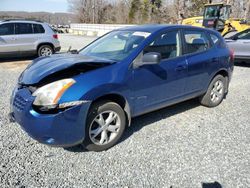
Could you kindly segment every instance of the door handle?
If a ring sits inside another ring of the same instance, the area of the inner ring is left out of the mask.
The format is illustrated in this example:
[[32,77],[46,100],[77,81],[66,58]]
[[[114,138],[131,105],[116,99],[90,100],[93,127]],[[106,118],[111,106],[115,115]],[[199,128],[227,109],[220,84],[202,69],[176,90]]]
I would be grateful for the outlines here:
[[16,40],[18,39],[16,38],[11,38],[11,40],[15,41]]
[[250,42],[242,42],[245,44],[250,44]]
[[185,65],[181,65],[177,66],[175,70],[177,71],[181,71],[187,69],[187,66]]

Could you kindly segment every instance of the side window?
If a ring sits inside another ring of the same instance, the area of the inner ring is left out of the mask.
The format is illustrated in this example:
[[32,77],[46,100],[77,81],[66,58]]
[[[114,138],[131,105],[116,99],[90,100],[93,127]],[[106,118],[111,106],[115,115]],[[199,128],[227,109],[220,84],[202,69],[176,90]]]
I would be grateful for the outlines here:
[[176,57],[180,56],[181,50],[181,46],[179,38],[179,33],[176,29],[176,31],[172,31],[162,34],[155,39],[149,46],[144,49],[144,53],[155,52],[160,53],[162,57],[162,59],[167,59]]
[[14,24],[12,23],[8,23],[0,25],[0,36],[7,35],[13,35],[14,33]]
[[16,34],[32,34],[33,33],[32,28],[32,24],[28,23],[18,23],[14,24],[16,25]]
[[35,34],[44,33],[45,33],[45,31],[42,25],[38,24],[33,24],[33,29]]
[[184,35],[186,47],[186,53],[193,53],[202,52],[208,50],[210,47],[210,43],[205,32],[199,31],[193,31],[189,30],[191,31],[184,31]]
[[250,30],[249,30],[247,31],[246,31],[238,35],[238,39],[243,39],[241,40],[245,39],[243,40],[247,39],[245,40],[250,39]]

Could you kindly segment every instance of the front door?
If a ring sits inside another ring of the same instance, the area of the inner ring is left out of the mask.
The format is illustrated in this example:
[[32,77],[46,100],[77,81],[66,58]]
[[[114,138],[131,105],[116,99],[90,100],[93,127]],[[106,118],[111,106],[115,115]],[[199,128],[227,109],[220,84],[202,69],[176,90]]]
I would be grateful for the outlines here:
[[19,50],[16,44],[16,38],[14,34],[14,25],[15,24],[11,23],[0,24],[0,58],[4,55],[12,54],[16,53],[17,54]]
[[150,65],[143,65],[138,68],[133,68],[133,80],[131,83],[131,87],[133,91],[134,106],[133,111],[133,115],[138,115],[164,106],[168,103],[177,99],[184,95],[187,72],[187,63],[185,58],[182,54],[181,41],[180,34],[178,30],[161,33],[149,46],[147,46],[139,57],[134,61],[138,61],[144,54],[152,52],[157,52],[161,54],[162,58],[160,64]]

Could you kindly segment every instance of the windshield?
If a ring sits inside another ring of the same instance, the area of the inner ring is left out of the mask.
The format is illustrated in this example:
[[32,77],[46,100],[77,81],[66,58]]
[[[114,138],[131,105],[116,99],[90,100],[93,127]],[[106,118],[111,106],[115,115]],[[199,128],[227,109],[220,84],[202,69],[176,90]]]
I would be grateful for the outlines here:
[[80,54],[88,56],[92,56],[100,58],[109,59],[117,62],[121,61],[127,57],[145,40],[151,33],[146,32],[132,31],[114,31],[97,40],[79,52]]

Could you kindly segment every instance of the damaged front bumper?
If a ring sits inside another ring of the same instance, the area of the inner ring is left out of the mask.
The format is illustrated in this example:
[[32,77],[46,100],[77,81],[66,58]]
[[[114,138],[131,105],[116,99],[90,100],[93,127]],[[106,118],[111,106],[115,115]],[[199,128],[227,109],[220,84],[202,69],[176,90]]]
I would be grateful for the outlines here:
[[88,112],[91,102],[86,100],[84,104],[72,106],[64,110],[54,114],[41,114],[34,110],[32,106],[34,99],[30,92],[27,88],[22,88],[24,89],[16,90],[13,95],[12,104],[12,111],[9,116],[11,122],[15,121],[20,124],[23,130],[28,133],[29,136],[41,143],[52,146],[65,147],[76,145],[80,143],[84,140],[85,136],[85,124]]

